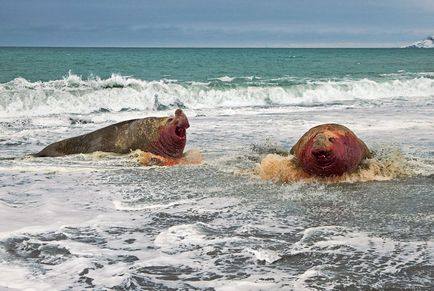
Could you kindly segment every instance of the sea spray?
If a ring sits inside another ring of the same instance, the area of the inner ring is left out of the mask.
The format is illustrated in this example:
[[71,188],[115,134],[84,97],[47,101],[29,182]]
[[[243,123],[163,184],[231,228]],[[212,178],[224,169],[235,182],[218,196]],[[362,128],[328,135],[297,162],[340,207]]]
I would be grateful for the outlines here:
[[297,164],[294,156],[285,157],[275,154],[269,154],[261,161],[257,172],[262,179],[285,183],[299,181],[313,182],[318,181],[326,183],[335,183],[344,182],[348,183],[374,181],[379,181],[390,180],[399,178],[412,176],[415,174],[403,154],[398,150],[392,150],[388,151],[382,150],[371,158],[364,160],[356,171],[352,173],[347,173],[341,176],[323,177],[315,177],[308,174],[301,169]]

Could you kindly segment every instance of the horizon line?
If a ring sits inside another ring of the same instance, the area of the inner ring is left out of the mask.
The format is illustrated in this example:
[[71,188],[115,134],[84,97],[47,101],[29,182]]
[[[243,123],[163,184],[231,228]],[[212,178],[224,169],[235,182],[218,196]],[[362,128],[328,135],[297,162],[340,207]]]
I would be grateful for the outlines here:
[[404,49],[407,47],[399,46],[181,46],[120,46],[90,45],[89,46],[85,45],[0,45],[0,48],[126,48],[163,49]]

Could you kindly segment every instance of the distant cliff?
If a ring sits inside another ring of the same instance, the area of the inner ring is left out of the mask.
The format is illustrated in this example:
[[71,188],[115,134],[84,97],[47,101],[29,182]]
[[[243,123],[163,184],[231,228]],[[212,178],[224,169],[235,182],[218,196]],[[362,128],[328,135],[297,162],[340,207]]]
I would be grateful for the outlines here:
[[411,45],[405,46],[402,48],[434,48],[434,35],[432,35],[423,40],[412,43]]

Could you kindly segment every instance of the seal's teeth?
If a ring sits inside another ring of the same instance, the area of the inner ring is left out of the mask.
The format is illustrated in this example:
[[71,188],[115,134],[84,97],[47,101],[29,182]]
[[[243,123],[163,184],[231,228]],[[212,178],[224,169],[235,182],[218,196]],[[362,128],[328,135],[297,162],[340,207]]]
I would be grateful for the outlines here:
[[314,156],[317,158],[325,158],[329,156],[330,155],[330,151],[320,150],[318,151],[313,151],[312,154]]
[[322,166],[328,165],[333,162],[334,158],[333,153],[332,151],[320,150],[316,151],[314,151],[312,152],[312,156],[315,161]]

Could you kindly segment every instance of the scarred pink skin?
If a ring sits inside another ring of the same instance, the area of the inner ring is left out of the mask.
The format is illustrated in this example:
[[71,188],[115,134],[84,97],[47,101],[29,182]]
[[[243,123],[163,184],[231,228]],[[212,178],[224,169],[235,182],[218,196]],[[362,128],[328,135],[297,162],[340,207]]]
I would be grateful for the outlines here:
[[175,117],[173,119],[169,119],[167,124],[159,128],[159,132],[158,139],[151,143],[150,148],[150,152],[164,157],[177,158],[181,158],[186,144],[186,130],[190,125],[187,117],[181,109],[177,109],[175,113]]
[[340,176],[346,173],[354,172],[358,167],[364,158],[370,157],[369,149],[350,129],[338,124],[324,124],[315,127],[306,132],[291,150],[291,152],[296,158],[296,163],[306,172],[310,174],[322,177],[336,176]]

